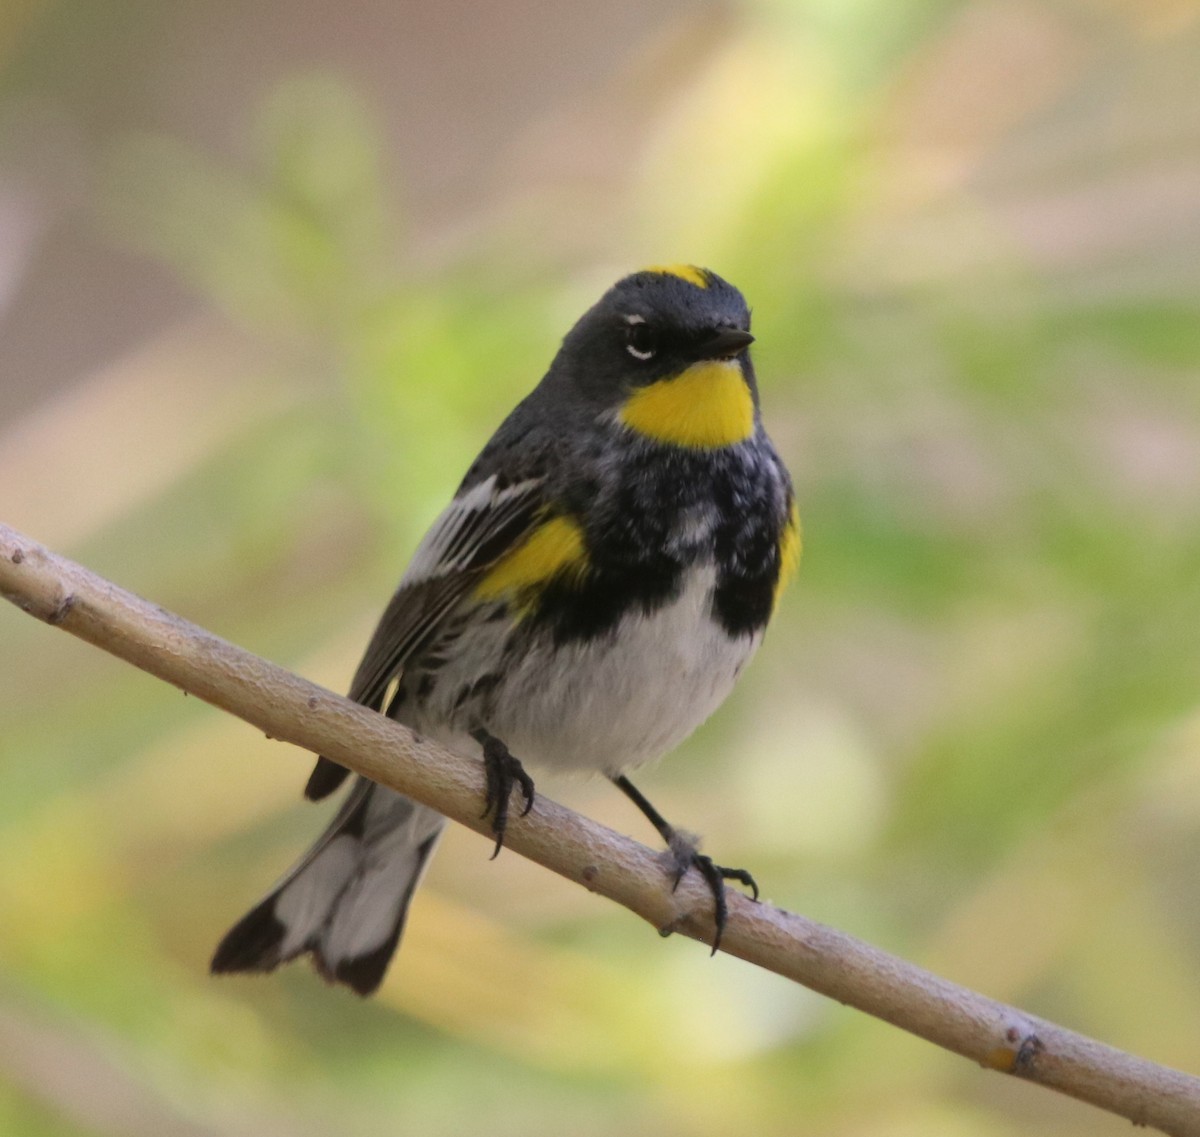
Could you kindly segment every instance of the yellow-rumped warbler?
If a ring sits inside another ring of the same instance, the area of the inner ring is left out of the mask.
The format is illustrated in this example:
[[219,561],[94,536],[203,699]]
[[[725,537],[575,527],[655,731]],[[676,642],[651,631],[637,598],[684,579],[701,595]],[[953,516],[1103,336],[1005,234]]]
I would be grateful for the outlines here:
[[[715,898],[717,947],[726,918],[725,879],[757,888],[746,870],[724,868],[698,852],[695,839],[669,825],[623,775],[679,744],[723,701],[758,644],[800,550],[799,522],[788,474],[762,427],[756,382],[749,356],[749,311],[739,290],[708,270],[682,265],[649,268],[620,280],[571,329],[542,381],[506,419],[468,471],[453,501],[426,534],[381,619],[351,685],[350,697],[485,763],[486,805],[500,851],[514,786],[529,809],[534,789],[522,761],[559,769],[603,772],[635,802],[669,844],[677,883],[690,866],[702,872]],[[265,899],[226,934],[211,963],[213,972],[263,971],[308,952],[321,976],[367,995],[377,988],[400,939],[407,909],[446,822],[434,811],[359,776],[328,829]],[[314,801],[337,789],[349,771],[320,757],[304,791]]]

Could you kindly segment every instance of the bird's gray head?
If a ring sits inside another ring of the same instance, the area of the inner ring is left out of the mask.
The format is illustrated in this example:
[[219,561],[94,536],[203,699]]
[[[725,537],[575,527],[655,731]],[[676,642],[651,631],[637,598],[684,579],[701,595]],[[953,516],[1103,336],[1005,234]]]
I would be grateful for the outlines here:
[[601,413],[609,413],[632,431],[664,444],[706,449],[732,445],[751,437],[756,428],[757,392],[748,354],[750,313],[741,292],[714,273],[688,264],[648,268],[620,280],[580,319],[565,338],[547,380]]

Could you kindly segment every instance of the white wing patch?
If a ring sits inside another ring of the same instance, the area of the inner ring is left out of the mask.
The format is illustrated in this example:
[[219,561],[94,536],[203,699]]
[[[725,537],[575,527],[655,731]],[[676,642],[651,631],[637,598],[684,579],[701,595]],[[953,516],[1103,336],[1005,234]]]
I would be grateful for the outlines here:
[[531,479],[516,483],[497,491],[497,475],[492,475],[454,499],[429,529],[416,551],[401,581],[402,586],[415,584],[425,580],[443,577],[468,569],[489,537],[501,531],[527,508],[531,498],[537,496],[543,484],[541,479]]
[[478,572],[490,566],[528,531],[542,502],[543,479],[528,479],[497,490],[498,476],[493,475],[454,499],[424,537],[380,621],[352,683],[349,697],[383,711],[382,699],[390,683],[401,672],[410,655],[424,645],[472,587]]

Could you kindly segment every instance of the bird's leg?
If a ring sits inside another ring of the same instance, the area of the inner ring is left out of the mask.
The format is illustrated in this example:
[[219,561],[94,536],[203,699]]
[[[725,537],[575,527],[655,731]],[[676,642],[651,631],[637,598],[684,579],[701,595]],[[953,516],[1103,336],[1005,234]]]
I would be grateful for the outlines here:
[[700,853],[696,837],[669,824],[654,807],[626,777],[619,775],[611,779],[618,788],[632,800],[666,842],[674,869],[673,889],[678,887],[679,882],[690,867],[695,867],[701,874],[713,895],[715,934],[712,946],[713,955],[718,950],[727,921],[728,912],[725,894],[725,880],[734,880],[752,890],[753,899],[758,900],[759,890],[753,876],[745,869],[725,867],[717,864],[707,855]]
[[524,816],[530,811],[534,798],[534,783],[517,758],[510,753],[505,743],[482,728],[471,731],[472,737],[481,744],[485,776],[485,802],[482,817],[492,816],[492,827],[496,840],[492,860],[498,855],[503,845],[509,814],[509,800],[514,787],[518,786],[524,799],[524,807],[519,815]]

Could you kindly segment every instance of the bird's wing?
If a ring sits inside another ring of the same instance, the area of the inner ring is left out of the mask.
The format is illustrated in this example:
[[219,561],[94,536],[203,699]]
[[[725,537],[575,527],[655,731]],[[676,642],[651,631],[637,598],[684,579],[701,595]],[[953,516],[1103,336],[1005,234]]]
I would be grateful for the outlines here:
[[[352,681],[349,698],[377,710],[386,710],[383,703],[393,679],[401,673],[407,660],[433,637],[449,613],[459,604],[485,572],[534,528],[546,504],[543,478],[531,478],[508,484],[497,474],[461,491],[427,532],[382,616]],[[304,792],[311,801],[323,798],[339,786],[349,771],[323,756],[317,762]]]

